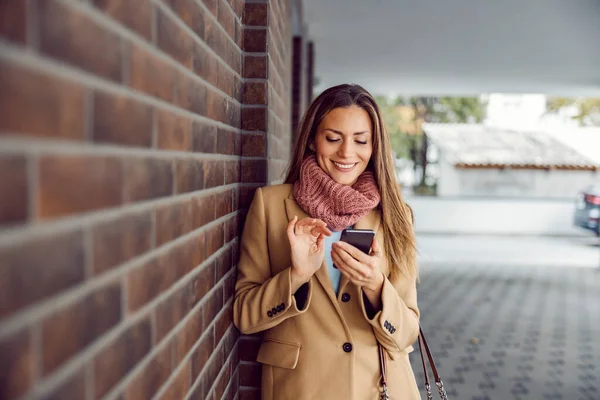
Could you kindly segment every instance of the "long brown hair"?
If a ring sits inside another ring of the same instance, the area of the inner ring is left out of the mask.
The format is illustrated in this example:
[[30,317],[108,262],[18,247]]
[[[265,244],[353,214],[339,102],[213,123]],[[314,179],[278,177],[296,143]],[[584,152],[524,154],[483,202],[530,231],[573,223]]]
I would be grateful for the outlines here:
[[313,154],[308,145],[313,142],[316,134],[317,128],[326,115],[335,108],[357,106],[365,110],[369,115],[372,122],[373,140],[373,152],[368,166],[373,172],[381,194],[381,201],[379,207],[381,212],[385,254],[390,268],[390,278],[397,279],[400,273],[410,277],[417,278],[416,248],[411,211],[402,198],[399,185],[395,178],[395,167],[389,137],[379,109],[372,95],[359,85],[351,84],[344,84],[327,89],[312,102],[305,114],[300,125],[292,157],[285,182],[294,184],[300,177],[300,168],[305,158]]

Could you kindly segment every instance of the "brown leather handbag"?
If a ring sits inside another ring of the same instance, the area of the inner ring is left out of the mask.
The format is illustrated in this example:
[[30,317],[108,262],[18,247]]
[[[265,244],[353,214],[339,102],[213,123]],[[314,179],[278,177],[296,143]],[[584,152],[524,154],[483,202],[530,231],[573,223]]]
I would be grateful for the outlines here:
[[[432,355],[422,330],[420,327],[420,333],[418,339],[425,380],[425,387],[427,395],[427,400],[433,400],[431,389],[431,385],[427,369],[425,354],[426,354],[434,376],[435,383],[438,389],[441,400],[448,400],[448,398],[442,381],[439,375]],[[380,393],[380,400],[390,400],[390,399],[387,387],[387,362],[386,353],[383,347],[379,344],[379,355],[381,371],[381,383],[382,387]]]

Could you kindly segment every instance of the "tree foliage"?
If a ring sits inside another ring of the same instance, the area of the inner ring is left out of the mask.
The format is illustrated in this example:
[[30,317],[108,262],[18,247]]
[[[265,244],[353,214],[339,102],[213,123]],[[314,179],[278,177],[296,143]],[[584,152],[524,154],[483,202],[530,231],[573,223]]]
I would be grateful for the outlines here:
[[572,108],[577,111],[571,118],[577,121],[582,126],[600,126],[600,98],[578,98],[556,97],[552,97],[548,99],[547,106],[547,111],[550,113],[556,113],[567,108]]

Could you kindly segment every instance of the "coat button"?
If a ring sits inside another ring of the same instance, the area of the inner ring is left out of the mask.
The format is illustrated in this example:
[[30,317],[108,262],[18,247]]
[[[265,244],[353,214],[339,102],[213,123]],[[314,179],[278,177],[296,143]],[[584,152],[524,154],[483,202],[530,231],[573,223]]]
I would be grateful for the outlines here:
[[273,317],[273,315],[272,311],[267,311],[268,318],[269,317]]
[[350,353],[351,352],[353,347],[352,348],[352,344],[347,342],[343,346],[343,350],[348,353]]
[[276,308],[272,308],[271,313],[272,311],[273,316],[274,315],[279,312],[278,311]]
[[278,306],[277,309],[279,312],[283,311],[285,308],[286,307],[282,304]]
[[341,297],[342,302],[348,302],[350,300],[351,296],[347,293],[343,293]]

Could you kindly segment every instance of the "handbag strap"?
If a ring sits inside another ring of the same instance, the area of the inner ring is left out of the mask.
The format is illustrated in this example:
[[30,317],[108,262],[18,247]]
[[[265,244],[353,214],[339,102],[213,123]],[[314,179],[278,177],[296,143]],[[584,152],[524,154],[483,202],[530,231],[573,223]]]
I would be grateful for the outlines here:
[[433,356],[428,345],[425,337],[421,328],[419,328],[419,344],[420,352],[423,368],[425,380],[425,384],[427,395],[427,399],[432,400],[431,385],[427,369],[425,355],[426,354],[434,376],[434,380],[438,390],[441,400],[448,400],[447,395],[442,381],[435,364]]
[[[425,384],[428,400],[432,400],[431,385],[427,369],[427,364],[426,357],[429,362],[434,376],[434,380],[437,387],[441,400],[448,400],[448,398],[442,381],[435,364],[434,359],[421,328],[420,328],[418,340],[425,380]],[[387,392],[387,363],[385,350],[381,344],[378,344],[381,375],[381,381],[383,389],[381,395],[381,399],[389,399],[389,396]]]

